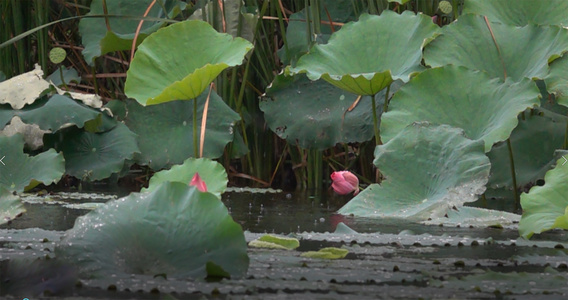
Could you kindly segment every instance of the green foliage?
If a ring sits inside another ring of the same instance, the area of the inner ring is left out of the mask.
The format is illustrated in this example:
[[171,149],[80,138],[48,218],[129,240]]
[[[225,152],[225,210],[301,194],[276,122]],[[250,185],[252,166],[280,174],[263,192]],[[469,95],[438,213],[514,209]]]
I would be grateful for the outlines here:
[[[106,18],[82,18],[79,24],[79,29],[82,38],[82,42],[85,47],[82,53],[87,61],[90,65],[94,65],[94,59],[109,52],[120,50],[127,50],[131,49],[136,30],[141,20],[116,17],[108,17]],[[106,1],[102,0],[92,0],[90,10],[87,16],[94,15],[102,15],[106,13],[115,16],[142,16],[153,0]],[[177,0],[166,0],[160,5],[153,5],[148,14],[148,15],[156,18],[173,18],[183,10],[186,4]],[[145,21],[142,25],[137,41],[137,46],[150,34],[154,32],[164,25],[164,22],[156,21]]]
[[347,249],[338,248],[334,247],[326,247],[328,248],[323,248],[317,251],[308,251],[301,254],[302,257],[312,258],[327,259],[340,259],[345,257],[349,252]]
[[465,14],[470,13],[487,16],[492,21],[504,24],[519,26],[524,26],[528,24],[547,25],[559,25],[568,26],[568,16],[565,12],[568,10],[568,2],[561,0],[548,0],[544,1],[522,0],[500,0],[496,1],[474,0],[467,0],[463,12]]
[[440,35],[424,49],[424,60],[427,65],[437,67],[449,64],[464,66],[473,70],[481,70],[487,72],[491,76],[503,79],[509,78],[519,82],[522,78],[537,79],[542,79],[548,74],[548,64],[560,56],[568,47],[568,32],[563,28],[556,26],[544,26],[529,25],[521,27],[496,23],[487,23],[483,16],[471,15],[460,16],[459,21],[443,27]]
[[329,43],[325,45],[316,45],[310,49],[309,53],[301,57],[295,67],[289,69],[290,74],[305,73],[312,80],[317,80],[321,78],[342,89],[358,95],[374,95],[398,79],[407,82],[413,74],[425,70],[420,64],[422,57],[422,49],[436,34],[437,28],[429,18],[423,15],[415,15],[407,11],[400,15],[390,11],[386,11],[380,16],[362,15],[358,22],[352,22],[345,25],[331,37]]
[[[362,97],[356,107],[349,112],[348,109],[358,97],[351,93],[342,90],[322,80],[318,81],[311,81],[304,75],[289,76],[279,75],[267,90],[265,95],[260,103],[260,107],[270,128],[282,139],[286,139],[291,143],[296,143],[303,148],[310,148],[322,150],[335,146],[337,143],[362,142],[369,140],[373,137],[373,124],[371,102],[369,95]],[[380,115],[382,111],[386,89],[378,94],[377,98],[383,101],[378,101],[375,108]],[[392,87],[388,96],[392,96],[397,89]],[[392,85],[400,86],[399,82]]]
[[[251,43],[241,38],[233,39],[230,35],[218,33],[207,23],[197,20],[191,20],[169,26],[152,35],[141,44],[128,70],[125,90],[125,94],[144,105],[156,104],[176,100],[189,100],[197,98],[224,69],[241,64],[246,53],[250,51],[253,47]],[[165,57],[163,53],[169,53]]]
[[492,79],[484,72],[472,71],[462,67],[450,66],[439,68],[430,69],[420,74],[397,92],[391,101],[389,111],[382,116],[381,133],[382,140],[388,142],[404,128],[414,122],[427,121],[433,124],[445,124],[464,129],[467,137],[474,140],[481,139],[485,142],[485,152],[489,151],[494,143],[506,140],[518,123],[517,115],[526,109],[539,104],[539,91],[533,82],[527,79],[515,83],[510,80],[503,82],[497,79]]
[[12,191],[20,192],[31,189],[41,183],[48,185],[54,182],[57,183],[65,171],[63,155],[52,149],[34,156],[30,156],[23,152],[24,144],[23,138],[19,133],[12,136],[0,136],[0,148],[2,151],[0,158],[4,157],[0,166],[0,187]]
[[[137,136],[137,141],[140,148],[140,155],[135,156],[136,162],[141,165],[147,165],[156,170],[176,164],[180,164],[189,157],[194,157],[193,149],[194,145],[192,137],[194,120],[191,111],[193,107],[192,101],[175,101],[149,106],[143,106],[133,100],[126,100],[124,106],[126,115],[125,123]],[[203,153],[203,157],[216,158],[222,155],[225,145],[234,139],[234,124],[239,120],[239,116],[225,104],[221,98],[213,90],[209,102],[208,120]],[[197,129],[201,131],[201,124],[203,109],[208,93],[206,91],[197,98]]]
[[523,214],[519,226],[519,233],[522,237],[529,238],[535,233],[539,233],[556,228],[564,229],[568,229],[568,184],[568,164],[563,165],[566,159],[560,158],[556,163],[556,167],[546,173],[544,180],[545,182],[544,186],[536,186],[531,189],[528,194],[521,194],[521,204],[523,208]]
[[[195,188],[179,182],[165,182],[153,191],[146,193],[134,193],[127,197],[108,202],[103,206],[77,219],[74,227],[67,232],[56,248],[57,258],[75,264],[83,277],[88,278],[108,276],[108,274],[139,274],[156,275],[160,274],[170,277],[183,277],[202,278],[208,275],[223,275],[227,273],[239,278],[246,274],[249,263],[246,243],[241,226],[234,222],[223,203],[213,194],[200,192]],[[216,267],[206,266],[212,262]]]
[[226,172],[222,165],[214,161],[204,158],[194,159],[196,158],[189,158],[180,165],[174,165],[171,169],[158,172],[151,177],[148,188],[141,191],[152,191],[158,188],[162,183],[167,181],[176,182],[180,182],[188,185],[197,172],[201,178],[206,184],[208,192],[214,194],[221,200],[221,194],[225,192],[228,181]]
[[7,223],[14,219],[26,211],[19,197],[13,195],[10,190],[0,186],[0,225]]
[[265,248],[277,249],[288,250],[292,250],[298,248],[300,245],[299,240],[295,238],[290,238],[268,234],[263,236],[248,243],[250,247]]
[[394,217],[417,221],[425,221],[430,218],[442,217],[454,207],[459,208],[465,203],[477,200],[477,196],[484,192],[489,175],[490,165],[489,160],[485,155],[483,140],[473,141],[467,138],[462,130],[445,125],[436,126],[425,123],[415,123],[403,129],[388,142],[376,148],[374,164],[378,167],[386,178],[380,185],[374,183],[360,193],[337,212],[343,214],[364,217]]

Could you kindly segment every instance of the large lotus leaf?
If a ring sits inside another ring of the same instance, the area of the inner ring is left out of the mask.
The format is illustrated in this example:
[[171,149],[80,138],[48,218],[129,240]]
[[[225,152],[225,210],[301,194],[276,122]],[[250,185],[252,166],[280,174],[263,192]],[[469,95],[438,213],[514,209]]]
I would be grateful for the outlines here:
[[[87,62],[92,65],[95,58],[110,52],[114,51],[131,49],[136,30],[139,24],[140,19],[121,17],[110,17],[106,19],[102,18],[82,18],[79,24],[79,29],[84,47],[83,54]],[[93,0],[90,7],[90,12],[85,16],[96,15],[101,15],[105,14],[103,3],[106,3],[106,7],[108,14],[116,16],[138,16],[142,18],[147,8],[152,2],[152,0],[115,0],[111,1]],[[160,4],[156,3],[151,9],[147,16],[155,18],[173,18],[185,7],[185,3],[175,0],[162,0]],[[158,21],[144,21],[137,39],[137,46],[151,33],[159,29],[165,23]],[[111,31],[108,30],[106,22],[107,20]]]
[[12,110],[8,105],[0,105],[0,127],[7,125],[14,116],[19,116],[22,121],[27,124],[34,124],[38,125],[40,129],[45,130],[57,131],[62,127],[70,124],[75,125],[80,128],[88,121],[96,118],[103,113],[101,111],[87,106],[65,96],[55,95],[50,98],[38,100],[31,104],[19,110]]
[[544,1],[524,0],[500,0],[496,1],[476,0],[469,0],[464,3],[463,14],[470,13],[487,16],[491,21],[506,24],[518,26],[524,26],[528,24],[547,25],[568,25],[568,14],[565,13],[568,11],[568,2],[564,0],[548,0]]
[[13,109],[20,109],[26,105],[34,102],[38,98],[39,98],[44,91],[49,88],[49,82],[43,79],[43,70],[36,64],[34,70],[13,77],[8,80],[3,81],[0,85],[0,104],[10,104]]
[[[348,113],[347,110],[357,98],[357,95],[344,91],[322,80],[311,81],[304,75],[297,75],[293,77],[278,75],[260,102],[260,107],[270,128],[280,137],[293,143],[297,143],[304,148],[326,149],[333,146],[337,143],[358,142],[366,141],[372,138],[374,134],[373,128],[372,103],[369,96],[362,97],[356,107]],[[377,95],[376,108],[377,114],[381,115],[386,88]],[[401,84],[397,80],[390,89],[390,97],[396,91]]]
[[136,135],[120,122],[117,126],[108,131],[93,133],[74,128],[62,134],[61,140],[57,147],[63,154],[65,158],[66,173],[79,179],[91,181],[107,178],[113,174],[121,171],[126,161],[134,158],[134,153],[140,152],[136,142]]
[[523,210],[523,214],[519,226],[519,234],[525,238],[529,238],[535,233],[539,233],[556,228],[568,229],[568,164],[563,164],[566,160],[562,158],[557,161],[556,167],[546,173],[544,186],[535,186],[530,190],[528,194],[524,193],[521,196],[521,205]]
[[518,223],[521,217],[520,215],[502,211],[473,207],[464,206],[457,209],[448,210],[447,214],[442,217],[428,220],[422,223],[429,225],[458,226],[463,227],[495,227],[512,226],[517,223]]
[[[313,10],[316,5],[310,5],[300,11],[289,16],[288,25],[286,28],[286,42],[278,51],[278,55],[283,64],[295,66],[297,61],[303,54],[307,53],[311,44],[311,37],[308,36],[310,31],[307,30],[307,26],[313,26],[306,21],[310,18],[306,16],[306,9],[310,15],[315,12]],[[319,11],[327,13],[322,21],[330,22],[345,23],[356,20],[356,15],[354,9],[353,2],[349,0],[327,0],[325,1],[318,1],[319,5]],[[332,33],[340,29],[340,26],[334,25],[333,32],[330,24],[326,23],[319,24],[320,33],[315,36],[315,42],[319,44],[326,44]]]
[[[14,219],[19,215],[26,211],[19,197],[13,195],[11,191],[0,186],[0,225],[7,223]],[[0,166],[1,169],[4,166]]]
[[[559,57],[568,47],[568,30],[555,26],[543,26],[529,25],[521,27],[496,23],[490,23],[491,29],[494,35],[495,41],[482,15],[463,15],[456,21],[442,29],[442,34],[427,46],[424,51],[424,60],[426,64],[435,67],[451,64],[464,66],[474,70],[482,70],[488,72],[491,77],[505,78],[505,70],[508,78],[519,81],[523,78],[542,79],[548,74],[548,63]],[[495,44],[499,46],[500,53]]]
[[389,111],[382,116],[381,131],[382,140],[386,142],[393,138],[409,124],[419,121],[426,121],[436,124],[445,124],[464,129],[468,137],[472,139],[482,139],[485,143],[485,151],[489,151],[494,143],[506,140],[518,123],[517,115],[529,107],[537,106],[539,102],[539,91],[535,84],[528,79],[524,79],[517,83],[508,80],[504,82],[496,78],[492,80],[486,73],[455,66],[446,66],[441,68],[430,69],[418,75],[394,95],[389,106]]
[[[125,120],[126,125],[136,134],[141,153],[136,159],[137,163],[150,166],[154,170],[181,163],[188,158],[194,156],[193,147],[192,113],[193,101],[174,101],[157,105],[144,107],[135,101],[126,101],[127,118]],[[203,156],[213,158],[221,156],[227,143],[233,140],[233,126],[236,121],[240,120],[240,116],[225,104],[226,103],[212,90],[208,111]],[[200,132],[203,107],[208,93],[207,90],[197,98],[198,104],[198,132]]]
[[[535,184],[537,180],[544,178],[545,173],[550,170],[563,153],[556,149],[563,149],[568,118],[565,116],[556,114],[544,109],[540,108],[535,110],[530,110],[523,113],[519,119],[519,124],[512,132],[510,138],[516,173],[516,179],[518,187],[531,186]],[[499,188],[503,187],[512,188],[512,182],[508,147],[506,142],[502,142],[495,145],[487,155],[490,159],[492,166],[491,171],[491,175],[488,186],[492,188]]]
[[351,93],[362,95],[374,95],[386,87],[394,80],[398,79],[407,82],[413,74],[425,70],[420,64],[422,57],[422,49],[437,33],[438,27],[432,23],[430,18],[421,14],[415,15],[407,10],[400,15],[387,10],[379,16],[365,14],[361,15],[359,21],[346,24],[338,31],[334,33],[326,45],[316,45],[310,49],[309,53],[301,57],[295,67],[288,70],[293,74],[300,73],[306,73],[311,80],[317,80],[321,78]]
[[109,202],[105,205],[77,219],[73,228],[66,232],[62,240],[56,248],[57,258],[69,261],[77,265],[83,276],[96,277],[128,273],[155,275],[161,274],[170,277],[204,277],[211,274],[206,273],[206,264],[213,263],[232,276],[240,277],[246,274],[249,262],[246,242],[240,225],[233,221],[223,203],[213,194],[200,192],[195,188],[179,182],[165,182],[153,191],[148,193],[133,193],[126,197]]
[[198,97],[217,76],[220,72],[229,67],[241,64],[246,53],[250,51],[253,47],[251,43],[241,38],[234,38],[227,34],[218,33],[208,23],[197,20],[191,20],[182,22],[163,28],[145,40],[139,47],[127,73],[127,79],[125,85],[125,94],[145,105],[156,104],[176,100],[190,100]]
[[223,166],[217,162],[204,158],[194,159],[196,158],[188,158],[183,164],[174,166],[170,169],[161,171],[154,174],[150,179],[148,188],[141,191],[152,191],[159,187],[162,183],[166,181],[181,182],[185,184],[189,184],[196,173],[198,173],[202,180],[206,183],[207,191],[215,195],[221,200],[221,194],[225,192],[228,181],[227,174]]
[[429,218],[435,219],[443,216],[454,207],[459,208],[465,203],[477,200],[477,196],[484,192],[490,169],[489,159],[484,155],[484,143],[480,140],[473,141],[467,138],[462,130],[445,125],[435,126],[425,123],[414,123],[404,129],[395,137],[388,142],[376,147],[374,164],[378,167],[386,178],[381,184],[372,184],[340,209],[338,213],[366,217],[396,217],[416,221],[425,221]]
[[12,136],[0,136],[0,159],[2,159],[0,166],[0,186],[12,191],[20,192],[31,189],[40,183],[47,185],[58,182],[61,177],[65,172],[63,156],[52,149],[31,157],[23,152],[24,145],[24,141],[21,135],[16,134]]
[[564,55],[563,57],[558,59],[554,61],[550,64],[550,72],[545,79],[546,85],[549,92],[555,95],[557,103],[568,107],[568,55]]

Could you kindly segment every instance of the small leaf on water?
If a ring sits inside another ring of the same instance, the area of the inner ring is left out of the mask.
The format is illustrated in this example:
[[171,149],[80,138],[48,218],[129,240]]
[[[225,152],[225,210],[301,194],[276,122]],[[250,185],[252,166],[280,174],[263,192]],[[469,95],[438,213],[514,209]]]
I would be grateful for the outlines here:
[[347,249],[338,248],[334,247],[328,247],[326,248],[321,249],[318,251],[311,251],[305,252],[300,255],[303,257],[313,258],[328,259],[340,259],[345,257],[349,252]]

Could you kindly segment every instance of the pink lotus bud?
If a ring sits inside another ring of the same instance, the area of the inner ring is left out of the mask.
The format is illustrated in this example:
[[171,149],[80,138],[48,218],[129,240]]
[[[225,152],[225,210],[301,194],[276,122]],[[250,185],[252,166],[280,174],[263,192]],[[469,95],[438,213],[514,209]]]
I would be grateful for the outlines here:
[[189,184],[190,186],[194,186],[197,187],[198,190],[202,192],[207,192],[207,188],[206,184],[201,178],[198,173],[196,173]]
[[338,171],[331,174],[332,183],[332,187],[335,192],[341,195],[345,195],[350,193],[354,191],[354,195],[357,195],[359,191],[359,181],[356,175],[348,171]]

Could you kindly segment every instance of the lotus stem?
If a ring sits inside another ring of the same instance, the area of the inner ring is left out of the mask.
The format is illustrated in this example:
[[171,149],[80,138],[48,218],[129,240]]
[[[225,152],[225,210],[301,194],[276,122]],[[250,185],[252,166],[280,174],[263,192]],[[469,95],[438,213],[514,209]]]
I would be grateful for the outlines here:
[[373,120],[375,139],[376,145],[381,145],[382,143],[380,139],[378,124],[378,120],[376,110],[376,99],[375,101],[376,94],[373,94],[371,98],[372,100],[372,106]]
[[64,68],[61,66],[59,68],[59,72],[60,78],[66,91],[69,91],[69,89],[64,79],[63,73],[62,69]]
[[386,113],[388,110],[389,99],[390,89],[391,85],[389,84],[386,91],[384,103],[383,109],[383,113]]
[[193,109],[193,139],[194,153],[194,157],[197,158],[199,157],[198,146],[198,142],[197,123],[197,98],[194,98],[193,100],[194,104]]
[[512,178],[513,186],[514,201],[515,201],[514,205],[514,209],[517,210],[519,209],[520,199],[519,194],[517,188],[517,184],[515,168],[513,155],[511,143],[510,138],[508,139],[507,140],[507,145],[509,154],[511,170],[511,174]]

